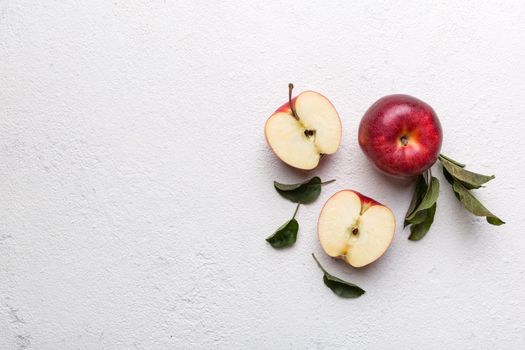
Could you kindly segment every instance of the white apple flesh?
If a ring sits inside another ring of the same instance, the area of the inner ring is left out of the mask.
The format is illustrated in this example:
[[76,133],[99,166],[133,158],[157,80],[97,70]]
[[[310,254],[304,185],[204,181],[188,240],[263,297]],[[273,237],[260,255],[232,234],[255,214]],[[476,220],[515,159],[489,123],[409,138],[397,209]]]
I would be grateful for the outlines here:
[[265,134],[267,142],[276,155],[287,164],[298,169],[308,170],[313,169],[317,166],[322,155],[335,153],[339,147],[341,140],[341,122],[338,114],[334,107],[328,99],[319,93],[311,91],[305,91],[278,109],[267,121],[265,127]]
[[325,204],[321,212],[318,223],[318,236],[322,247],[327,254],[332,257],[341,258],[353,267],[362,267],[371,263],[381,257],[388,248],[394,236],[396,224],[394,215],[389,208],[357,192],[349,190],[344,190],[336,193]]

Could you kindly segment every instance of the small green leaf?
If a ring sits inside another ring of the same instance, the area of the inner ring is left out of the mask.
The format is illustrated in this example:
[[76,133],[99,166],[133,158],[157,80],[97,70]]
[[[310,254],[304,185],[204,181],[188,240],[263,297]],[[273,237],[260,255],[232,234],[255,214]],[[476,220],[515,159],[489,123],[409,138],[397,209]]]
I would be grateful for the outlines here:
[[475,173],[463,169],[464,165],[453,160],[441,154],[439,158],[443,166],[443,172],[446,179],[452,186],[455,195],[465,208],[475,215],[480,216],[485,216],[488,223],[498,226],[506,223],[493,214],[479,202],[479,201],[475,196],[471,194],[469,190],[483,187],[482,185],[495,177],[493,176],[488,176]]
[[467,189],[479,188],[482,185],[495,178],[494,175],[489,176],[476,173],[467,170],[459,166],[443,157],[439,157],[440,160],[444,168],[456,179],[464,184]]
[[486,218],[487,222],[493,225],[498,226],[505,224],[506,223],[497,217],[495,217],[487,216]]
[[336,180],[332,180],[322,183],[319,177],[316,176],[311,179],[305,182],[296,184],[284,184],[274,181],[274,186],[276,190],[280,195],[289,200],[295,203],[299,203],[306,204],[310,203],[317,199],[320,194],[321,190],[321,185],[330,183]]
[[455,181],[459,181],[463,186],[469,190],[474,189],[478,189],[483,187],[485,186],[478,185],[474,185],[458,180]]
[[426,220],[428,210],[420,210],[422,211],[418,211],[413,218],[409,220],[405,219],[404,226],[405,227],[409,225],[414,225],[419,224],[425,221],[425,218]]
[[[404,227],[410,225],[410,229],[411,233],[407,239],[415,241],[422,239],[427,234],[434,219],[435,212],[437,207],[436,202],[439,195],[439,189],[440,187],[439,180],[431,175],[430,170],[428,172],[419,176],[416,185],[414,196],[410,207],[404,222]],[[414,202],[418,204],[413,205]]]
[[297,189],[302,186],[308,185],[312,185],[320,184],[322,180],[318,177],[316,176],[312,178],[311,179],[301,183],[293,184],[283,184],[276,181],[274,181],[274,187],[275,187],[277,191],[283,191],[283,192],[296,190]]
[[425,179],[423,175],[419,175],[417,179],[415,190],[410,204],[406,214],[405,218],[412,214],[418,204],[420,203],[423,196],[427,189],[427,187]]
[[436,210],[437,204],[438,203],[434,203],[432,207],[421,212],[424,213],[424,220],[417,224],[413,224],[410,228],[411,233],[408,239],[413,241],[417,241],[421,239],[426,235],[429,230],[431,225],[433,222]]
[[442,158],[462,168],[464,168],[466,165],[462,163],[456,161],[442,154],[441,155],[440,153],[439,158]]
[[278,249],[292,246],[296,241],[299,226],[297,221],[295,219],[291,219],[284,224],[272,235],[265,240],[270,243],[273,247]]
[[360,296],[366,292],[356,285],[345,281],[334,276],[328,273],[323,267],[313,253],[312,256],[316,262],[319,267],[324,273],[323,280],[326,286],[331,289],[333,293],[341,297],[346,298],[356,298]]
[[419,204],[415,210],[407,218],[406,216],[406,221],[410,222],[415,217],[418,212],[431,208],[436,202],[439,195],[439,181],[436,177],[432,177],[429,185],[424,196]]
[[456,194],[456,196],[467,210],[468,210],[473,214],[477,216],[485,216],[488,223],[498,226],[506,223],[493,214],[485,207],[479,201],[475,196],[471,194],[469,190],[462,185],[459,181],[454,181],[453,185],[453,189]]
[[445,179],[446,177],[447,183],[448,181],[450,185],[453,185],[454,181],[454,179],[452,175],[447,171],[445,167],[443,167],[443,172]]
[[409,220],[407,218],[413,213],[416,208],[421,202],[426,192],[428,187],[426,183],[425,176],[419,174],[416,184],[414,193],[409,207],[406,214],[404,222],[404,227],[405,227],[411,224],[416,224],[420,223],[424,220],[426,216],[426,212],[424,210],[416,213],[414,217]]
[[[445,167],[443,167],[443,172],[446,179],[452,186],[455,178],[447,171]],[[480,186],[475,186],[461,181],[456,179],[456,181],[458,181],[466,188],[470,190],[471,189],[477,189],[482,187],[484,186],[478,185]]]
[[267,242],[271,244],[274,248],[278,249],[290,247],[296,242],[299,225],[295,217],[296,214],[300,205],[298,204],[292,218],[277,229],[277,231],[266,239]]

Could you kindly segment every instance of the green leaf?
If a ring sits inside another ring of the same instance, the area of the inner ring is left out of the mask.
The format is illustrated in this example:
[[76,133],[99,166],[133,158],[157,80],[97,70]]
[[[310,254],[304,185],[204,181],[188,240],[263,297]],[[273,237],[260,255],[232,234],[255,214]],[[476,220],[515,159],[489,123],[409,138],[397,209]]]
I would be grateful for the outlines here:
[[333,293],[341,297],[346,298],[356,298],[360,296],[366,292],[358,286],[354,284],[347,282],[332,275],[327,272],[320,263],[313,253],[312,256],[316,262],[319,267],[324,273],[323,280],[326,286],[331,289]]
[[487,216],[486,218],[487,222],[493,225],[498,226],[505,224],[506,223],[497,217],[495,217]]
[[292,246],[296,241],[299,226],[297,221],[295,219],[291,219],[284,224],[272,235],[265,240],[270,243],[273,247],[278,249]]
[[448,181],[450,185],[453,185],[454,181],[454,179],[452,175],[446,170],[447,169],[443,167],[443,172],[445,179],[446,177],[447,183]]
[[336,180],[332,180],[322,183],[319,177],[316,176],[311,179],[305,182],[296,184],[284,184],[274,181],[274,186],[276,190],[280,195],[289,200],[295,203],[299,203],[306,204],[310,203],[317,199],[320,194],[321,190],[321,185],[330,183]]
[[[417,180],[415,192],[404,222],[404,227],[411,225],[410,228],[411,233],[407,239],[415,241],[422,239],[428,232],[433,222],[436,209],[436,203],[439,193],[440,184],[438,179],[430,176],[430,170],[424,175],[420,175]],[[428,181],[430,185],[426,185]],[[418,203],[415,205],[412,203]]]
[[415,210],[410,215],[406,217],[406,221],[410,223],[412,219],[414,219],[417,213],[424,210],[431,208],[436,202],[439,195],[439,180],[435,177],[431,177],[431,180],[426,192]]
[[478,189],[483,187],[485,186],[478,185],[474,185],[458,180],[455,181],[459,181],[463,186],[469,190],[474,189]]
[[437,204],[438,203],[434,203],[432,207],[421,212],[424,213],[424,219],[421,223],[413,224],[410,228],[411,233],[408,239],[413,241],[417,241],[421,239],[426,235],[430,228],[433,222],[436,210]]
[[278,249],[290,247],[296,242],[299,225],[295,217],[296,214],[300,205],[298,204],[292,218],[277,229],[277,231],[266,239],[267,242],[271,244],[274,248]]
[[494,175],[489,176],[476,173],[467,170],[461,167],[441,156],[439,157],[440,161],[445,169],[456,179],[464,184],[464,186],[468,189],[478,188],[482,185],[495,178]]
[[457,197],[465,208],[473,214],[477,216],[485,216],[488,223],[498,226],[506,223],[493,214],[485,207],[479,201],[475,196],[471,194],[469,190],[462,185],[459,181],[454,181],[453,185],[453,189]]
[[441,155],[440,153],[439,158],[442,158],[462,168],[464,168],[466,165],[462,163],[456,161],[442,154]]
[[416,207],[421,201],[422,197],[426,191],[427,187],[425,179],[423,175],[419,175],[417,179],[415,190],[410,204],[406,214],[405,218],[412,214]]
[[405,227],[409,225],[414,225],[422,223],[426,219],[427,213],[428,210],[421,210],[416,213],[414,217],[410,220],[405,219],[404,226]]
[[[446,179],[449,184],[453,185],[454,179],[454,178],[443,166],[443,173]],[[462,182],[462,181],[456,179],[455,181],[459,181],[464,187],[470,190],[471,189],[477,189],[484,186],[474,186],[470,184]]]
[[506,223],[493,214],[479,202],[479,201],[469,190],[483,187],[482,185],[495,177],[493,176],[488,176],[471,172],[463,169],[464,165],[453,160],[441,154],[439,158],[443,166],[443,172],[446,179],[452,186],[455,195],[465,208],[475,215],[480,216],[485,216],[488,223],[498,226]]
[[420,204],[426,192],[428,187],[426,183],[425,176],[419,174],[416,184],[412,200],[406,214],[404,222],[404,227],[405,227],[411,224],[416,224],[421,222],[425,219],[426,215],[426,211],[420,211],[416,213],[414,217],[407,221],[407,217],[411,215],[419,204]]

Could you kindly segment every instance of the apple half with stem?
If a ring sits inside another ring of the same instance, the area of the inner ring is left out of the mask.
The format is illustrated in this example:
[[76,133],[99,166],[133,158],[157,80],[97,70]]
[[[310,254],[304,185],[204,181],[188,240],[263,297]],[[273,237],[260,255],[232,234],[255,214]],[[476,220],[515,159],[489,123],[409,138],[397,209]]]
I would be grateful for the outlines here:
[[382,256],[391,244],[395,232],[396,224],[394,215],[390,209],[374,200],[352,190],[342,190],[333,195],[325,204],[321,211],[318,223],[318,235],[322,248],[329,256],[342,259],[353,267],[362,267],[373,262]]
[[289,84],[289,101],[276,110],[265,123],[265,134],[267,142],[277,157],[287,164],[298,169],[308,170],[315,169],[323,155],[332,154],[336,152],[340,145],[342,129],[340,118],[332,103],[325,97],[317,92],[307,91],[301,93],[292,99],[293,84]]

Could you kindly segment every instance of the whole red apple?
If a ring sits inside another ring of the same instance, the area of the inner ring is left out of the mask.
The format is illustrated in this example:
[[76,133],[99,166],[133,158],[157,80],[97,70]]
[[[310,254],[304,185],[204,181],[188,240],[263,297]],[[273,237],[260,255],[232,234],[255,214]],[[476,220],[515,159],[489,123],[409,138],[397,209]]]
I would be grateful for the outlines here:
[[367,156],[381,171],[394,176],[415,176],[423,173],[435,163],[439,154],[442,143],[442,128],[436,113],[428,104],[412,96],[398,94],[383,97],[374,103],[367,111],[360,122],[359,133],[359,143],[363,151]]

